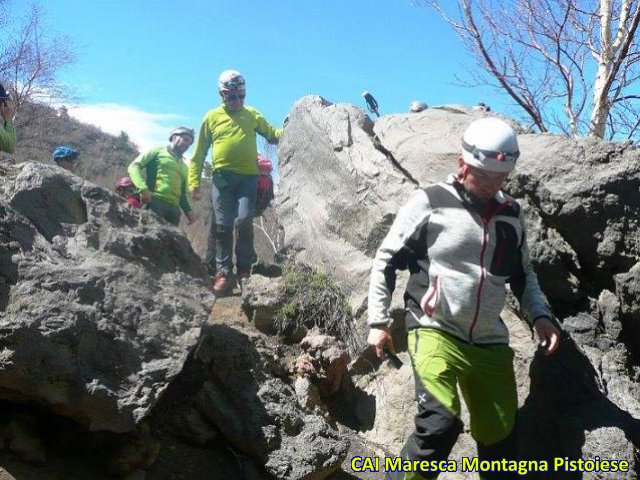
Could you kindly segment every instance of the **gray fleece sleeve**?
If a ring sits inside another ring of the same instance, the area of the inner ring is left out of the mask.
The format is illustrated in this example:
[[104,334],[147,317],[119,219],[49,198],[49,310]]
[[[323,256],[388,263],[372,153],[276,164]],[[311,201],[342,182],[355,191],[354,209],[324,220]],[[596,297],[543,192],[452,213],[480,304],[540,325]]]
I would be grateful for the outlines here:
[[421,189],[414,193],[408,202],[400,208],[390,229],[378,250],[372,263],[368,295],[368,326],[387,326],[390,322],[388,311],[396,280],[396,270],[406,268],[403,261],[398,260],[403,257],[402,252],[407,249],[408,241],[431,213],[431,209],[427,194]]

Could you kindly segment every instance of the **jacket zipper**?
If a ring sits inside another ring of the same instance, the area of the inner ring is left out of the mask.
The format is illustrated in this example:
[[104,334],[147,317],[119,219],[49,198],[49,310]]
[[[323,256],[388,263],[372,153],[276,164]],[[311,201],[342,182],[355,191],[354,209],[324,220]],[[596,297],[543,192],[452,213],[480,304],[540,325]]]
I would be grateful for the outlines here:
[[484,282],[486,275],[486,270],[484,264],[484,256],[487,244],[488,236],[488,221],[483,217],[481,217],[483,228],[483,239],[482,246],[480,254],[480,264],[481,270],[480,281],[478,286],[477,295],[476,308],[472,322],[472,323],[469,329],[469,342],[473,345],[473,331],[475,327],[478,320],[481,299],[481,295]]
[[486,216],[480,215],[483,228],[483,240],[480,255],[480,264],[481,270],[480,281],[478,286],[477,295],[476,308],[472,322],[472,323],[469,329],[469,342],[473,345],[473,332],[478,320],[482,290],[486,276],[486,270],[484,262],[485,253],[488,242],[488,226],[491,218],[501,210],[503,210],[509,204],[506,202],[494,209],[486,212]]

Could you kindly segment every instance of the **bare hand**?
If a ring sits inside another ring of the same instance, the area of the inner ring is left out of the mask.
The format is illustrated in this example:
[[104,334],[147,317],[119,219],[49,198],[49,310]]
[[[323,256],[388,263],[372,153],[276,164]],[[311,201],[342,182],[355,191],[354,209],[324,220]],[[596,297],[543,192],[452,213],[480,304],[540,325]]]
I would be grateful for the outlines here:
[[196,201],[201,199],[201,187],[195,187],[192,191],[191,193],[192,197],[193,200],[197,200]]
[[534,326],[539,340],[539,344],[543,349],[545,356],[549,355],[555,352],[559,346],[560,338],[560,332],[559,330],[548,317],[542,317],[535,320]]
[[146,204],[150,203],[152,199],[153,196],[152,192],[148,190],[145,190],[140,193],[140,199],[141,203]]
[[5,100],[4,102],[0,103],[0,114],[3,118],[6,121],[10,121],[13,119],[15,111],[13,106],[12,105],[9,100]]
[[393,344],[392,338],[388,327],[372,327],[369,332],[367,340],[367,344],[374,347],[376,354],[378,358],[384,358],[384,347],[387,346],[391,352],[395,353],[395,348]]

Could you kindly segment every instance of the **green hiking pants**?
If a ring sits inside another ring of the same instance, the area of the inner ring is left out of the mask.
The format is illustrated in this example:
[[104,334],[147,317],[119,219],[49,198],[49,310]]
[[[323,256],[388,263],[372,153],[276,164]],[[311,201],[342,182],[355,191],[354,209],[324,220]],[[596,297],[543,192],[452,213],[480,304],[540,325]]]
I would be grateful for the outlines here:
[[167,201],[158,197],[153,196],[150,203],[148,208],[159,216],[175,226],[178,226],[181,218],[181,210]]
[[[513,366],[513,352],[509,346],[501,344],[483,345],[471,345],[441,331],[427,328],[416,328],[408,332],[408,347],[414,371],[418,412],[415,418],[415,429],[405,445],[402,456],[410,460],[429,461],[447,459],[462,429],[461,409],[458,386],[470,413],[471,433],[478,445],[478,455],[481,460],[515,459],[516,453],[514,430],[517,408],[517,394]],[[388,478],[399,478],[406,480],[436,478],[439,471],[407,472],[400,476],[388,474]],[[483,472],[481,479],[496,479],[509,478],[503,472]],[[460,465],[462,459],[453,459]]]

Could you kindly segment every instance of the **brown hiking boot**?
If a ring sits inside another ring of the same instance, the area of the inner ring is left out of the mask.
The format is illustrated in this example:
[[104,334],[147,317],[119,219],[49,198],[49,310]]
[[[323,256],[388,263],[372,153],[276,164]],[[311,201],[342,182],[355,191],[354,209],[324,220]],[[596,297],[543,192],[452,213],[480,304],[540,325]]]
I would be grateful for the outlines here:
[[213,285],[213,293],[217,295],[221,295],[226,293],[231,285],[228,274],[224,273],[225,272],[221,272],[216,274]]
[[237,272],[236,276],[238,285],[241,291],[242,292],[245,281],[249,278],[250,274],[251,273],[247,270],[239,269]]
[[246,280],[250,275],[250,270],[238,269],[237,273],[237,277],[242,280]]

